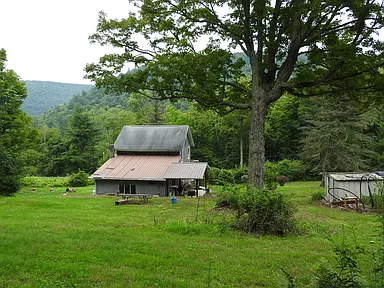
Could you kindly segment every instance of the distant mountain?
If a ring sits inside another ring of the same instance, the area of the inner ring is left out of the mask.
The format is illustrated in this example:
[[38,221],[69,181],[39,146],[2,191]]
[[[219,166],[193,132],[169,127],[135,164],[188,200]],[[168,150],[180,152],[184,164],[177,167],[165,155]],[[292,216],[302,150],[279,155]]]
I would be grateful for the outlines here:
[[21,107],[27,113],[32,116],[40,115],[59,104],[63,104],[69,102],[75,94],[81,93],[82,91],[86,92],[90,90],[94,87],[93,85],[81,84],[74,84],[54,82],[42,81],[25,81],[28,95]]

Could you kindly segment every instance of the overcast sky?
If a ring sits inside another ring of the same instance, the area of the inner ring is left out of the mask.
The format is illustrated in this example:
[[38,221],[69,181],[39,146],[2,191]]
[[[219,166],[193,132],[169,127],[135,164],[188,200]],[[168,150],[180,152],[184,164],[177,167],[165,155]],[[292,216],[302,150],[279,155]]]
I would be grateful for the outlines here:
[[14,70],[23,80],[32,80],[51,81],[69,83],[80,83],[93,84],[88,80],[83,79],[85,74],[84,70],[86,63],[97,62],[100,56],[112,51],[97,44],[91,45],[87,38],[96,31],[98,13],[102,10],[107,13],[108,18],[119,18],[127,17],[131,6],[127,0],[1,0],[0,11],[0,48],[5,48],[7,52],[6,68]]
[[0,7],[0,48],[6,49],[7,57],[6,68],[14,70],[23,80],[32,80],[51,81],[67,83],[80,83],[93,84],[88,80],[83,79],[85,73],[83,69],[87,63],[98,61],[99,57],[110,51],[95,44],[91,45],[87,38],[96,31],[99,10],[105,11],[109,18],[119,18],[126,17],[129,12],[129,5],[128,0],[33,0],[2,0]]

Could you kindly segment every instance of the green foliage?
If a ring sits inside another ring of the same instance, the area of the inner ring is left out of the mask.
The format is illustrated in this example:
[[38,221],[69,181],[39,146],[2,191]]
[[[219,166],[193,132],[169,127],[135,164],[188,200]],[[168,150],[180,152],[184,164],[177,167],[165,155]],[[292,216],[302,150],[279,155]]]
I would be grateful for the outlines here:
[[302,102],[299,98],[289,94],[284,94],[283,96],[269,107],[265,124],[266,158],[271,161],[278,161],[287,158],[297,158],[300,151],[300,143],[301,133],[300,129],[303,121],[300,113],[301,103]]
[[288,282],[287,288],[294,288],[296,287],[295,282],[293,277],[290,273],[285,270],[281,268],[281,270],[284,274]]
[[232,185],[235,183],[235,179],[233,174],[232,171],[232,170],[225,169],[221,169],[218,174],[217,177],[216,182],[218,185],[222,185],[224,186],[228,185]]
[[240,230],[248,233],[263,234],[267,234],[283,236],[297,231],[295,215],[296,209],[295,205],[289,200],[287,195],[276,191],[259,190],[249,187],[246,192],[237,188],[227,189],[221,194],[217,205],[222,206],[224,205],[237,211],[237,219],[235,225],[236,228]]
[[365,133],[366,125],[361,117],[361,113],[358,106],[353,102],[351,98],[344,95],[336,99],[333,97],[325,97],[307,100],[312,104],[306,106],[305,116],[308,124],[304,129],[305,138],[303,141],[303,150],[301,154],[301,158],[310,168],[313,172],[338,171],[343,172],[362,171],[368,168],[368,161],[372,156],[372,152],[368,148],[371,142],[371,137]]
[[67,160],[67,172],[71,173],[80,169],[85,171],[91,173],[97,169],[97,164],[99,156],[96,152],[96,146],[98,138],[98,133],[90,116],[80,108],[76,107],[73,111],[69,122],[68,137],[69,135],[68,144],[69,146]]
[[55,106],[69,102],[74,95],[83,91],[89,91],[94,85],[78,84],[60,83],[56,82],[38,81],[25,81],[26,87],[28,92],[28,96],[23,103],[21,107],[24,111],[30,115],[35,116],[40,115],[49,110],[55,108]]
[[84,187],[92,184],[93,182],[94,181],[88,178],[89,175],[84,171],[80,170],[76,173],[74,173],[69,176],[68,182],[69,186],[78,187]]
[[287,195],[280,192],[275,191],[259,190],[251,189],[248,191],[247,200],[243,202],[245,203],[245,213],[238,220],[237,224],[240,229],[247,232],[259,234],[269,234],[283,236],[292,233],[296,231],[296,220],[294,215],[296,211],[294,204],[288,200]]
[[224,188],[221,192],[217,201],[216,206],[219,207],[227,207],[231,209],[236,210],[237,212],[238,217],[239,217],[244,214],[245,204],[244,205],[244,200],[246,199],[245,195],[245,191],[234,186],[224,186]]
[[44,177],[30,176],[26,176],[28,177],[23,177],[21,180],[21,185],[25,187],[32,187],[36,188],[47,187],[66,187],[70,186],[68,177]]
[[19,79],[18,75],[12,70],[6,70],[5,63],[7,59],[5,50],[0,48],[0,159],[0,176],[0,194],[5,195],[9,195],[15,193],[19,187],[19,181],[23,171],[24,161],[26,155],[25,151],[35,144],[33,135],[35,131],[31,126],[32,119],[25,114],[20,108],[23,100],[27,97],[25,86]]
[[304,166],[300,160],[294,160],[284,159],[278,162],[274,162],[266,161],[265,166],[265,182],[267,187],[276,186],[277,181],[276,178],[282,175],[288,177],[289,181],[295,181],[304,180],[310,177],[305,174]]
[[336,288],[359,287],[363,287],[361,283],[360,270],[358,267],[358,257],[365,253],[364,249],[356,243],[356,238],[350,239],[343,234],[343,238],[339,241],[332,239],[334,246],[334,259],[336,263],[335,267],[330,264],[330,262],[323,260],[319,263],[318,267],[315,273],[314,286],[320,288],[325,288],[332,287]]
[[235,183],[239,184],[240,183],[246,183],[248,175],[247,176],[248,170],[246,166],[242,166],[244,167],[236,167],[232,169],[233,177],[234,177]]
[[7,153],[0,148],[0,176],[1,174],[0,181],[0,195],[11,195],[18,191],[20,187],[20,169],[18,165],[19,164],[13,155]]
[[374,278],[372,282],[372,286],[375,287],[380,287],[380,288],[384,287],[384,205],[380,205],[379,208],[377,218],[378,216],[379,228],[377,237],[378,243],[379,243],[377,248],[373,251],[372,255],[373,259],[373,268]]
[[[270,157],[294,157],[298,149],[294,143],[299,121],[297,102],[284,103],[290,113],[271,113],[269,121],[273,124],[264,126],[268,107],[288,91],[297,95],[310,97],[327,94],[338,97],[348,94],[355,98],[360,97],[368,102],[371,94],[381,100],[382,82],[383,44],[375,35],[382,27],[382,7],[379,0],[367,4],[362,1],[322,1],[318,0],[265,2],[247,1],[239,5],[238,1],[211,1],[208,6],[205,0],[191,1],[154,0],[135,2],[137,10],[121,20],[108,19],[106,13],[100,12],[96,32],[89,37],[91,43],[116,46],[122,52],[104,55],[98,62],[86,65],[87,78],[93,80],[97,87],[104,87],[117,92],[141,93],[151,90],[151,98],[174,101],[181,98],[196,102],[221,114],[226,114],[237,109],[244,111],[250,110],[249,149],[249,180],[255,187],[263,188],[265,152],[264,127],[272,143],[270,151],[280,155],[266,155]],[[248,57],[243,58],[233,54],[236,49],[242,49]],[[126,64],[135,66],[135,73],[125,73]],[[211,163],[215,166],[226,167],[225,158],[223,163]],[[209,38],[203,48],[201,39]],[[134,39],[147,39],[147,44]],[[223,150],[232,157],[231,152],[236,150]],[[224,5],[227,13],[221,13]],[[284,122],[296,122],[286,126]],[[223,48],[222,42],[230,44]],[[249,66],[244,68],[249,60]]]
[[318,192],[315,192],[311,194],[311,198],[312,202],[317,201],[323,200],[324,198],[324,192],[316,191]]

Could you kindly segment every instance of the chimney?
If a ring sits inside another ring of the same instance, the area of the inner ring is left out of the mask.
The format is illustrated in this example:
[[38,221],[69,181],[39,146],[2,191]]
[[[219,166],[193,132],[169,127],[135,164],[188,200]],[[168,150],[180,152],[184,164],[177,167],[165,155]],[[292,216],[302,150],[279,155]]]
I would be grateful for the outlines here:
[[109,158],[113,158],[114,156],[114,152],[115,152],[114,148],[114,144],[109,144],[108,146]]

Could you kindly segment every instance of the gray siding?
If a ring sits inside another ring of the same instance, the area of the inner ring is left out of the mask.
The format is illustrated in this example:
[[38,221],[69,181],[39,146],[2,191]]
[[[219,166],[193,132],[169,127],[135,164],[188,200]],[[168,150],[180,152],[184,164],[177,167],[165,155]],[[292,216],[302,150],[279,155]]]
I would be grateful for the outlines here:
[[182,156],[181,154],[182,158],[182,162],[190,162],[191,158],[190,160],[191,147],[190,143],[187,137],[185,140],[185,141],[182,151],[181,150]]
[[117,181],[99,180],[95,180],[96,188],[96,194],[101,194],[116,193],[116,192],[119,188],[119,184]]
[[[96,180],[96,194],[102,195],[103,194],[107,194],[116,193],[119,188],[119,184],[122,183],[128,184],[132,184],[136,186],[136,194],[149,194],[162,197],[167,196],[166,189],[166,182],[136,181],[122,181],[100,180]],[[122,193],[124,191],[119,191]]]
[[[380,181],[378,182],[373,181],[369,181],[369,186],[368,185],[368,181],[338,181],[330,177],[326,177],[325,181],[326,193],[326,198],[331,201],[333,200],[331,194],[336,198],[343,198],[346,196],[351,197],[349,196],[354,196],[353,194],[348,192],[349,190],[359,197],[362,196],[369,196],[369,187],[372,194],[377,194],[379,185]],[[329,195],[328,190],[330,193]]]

